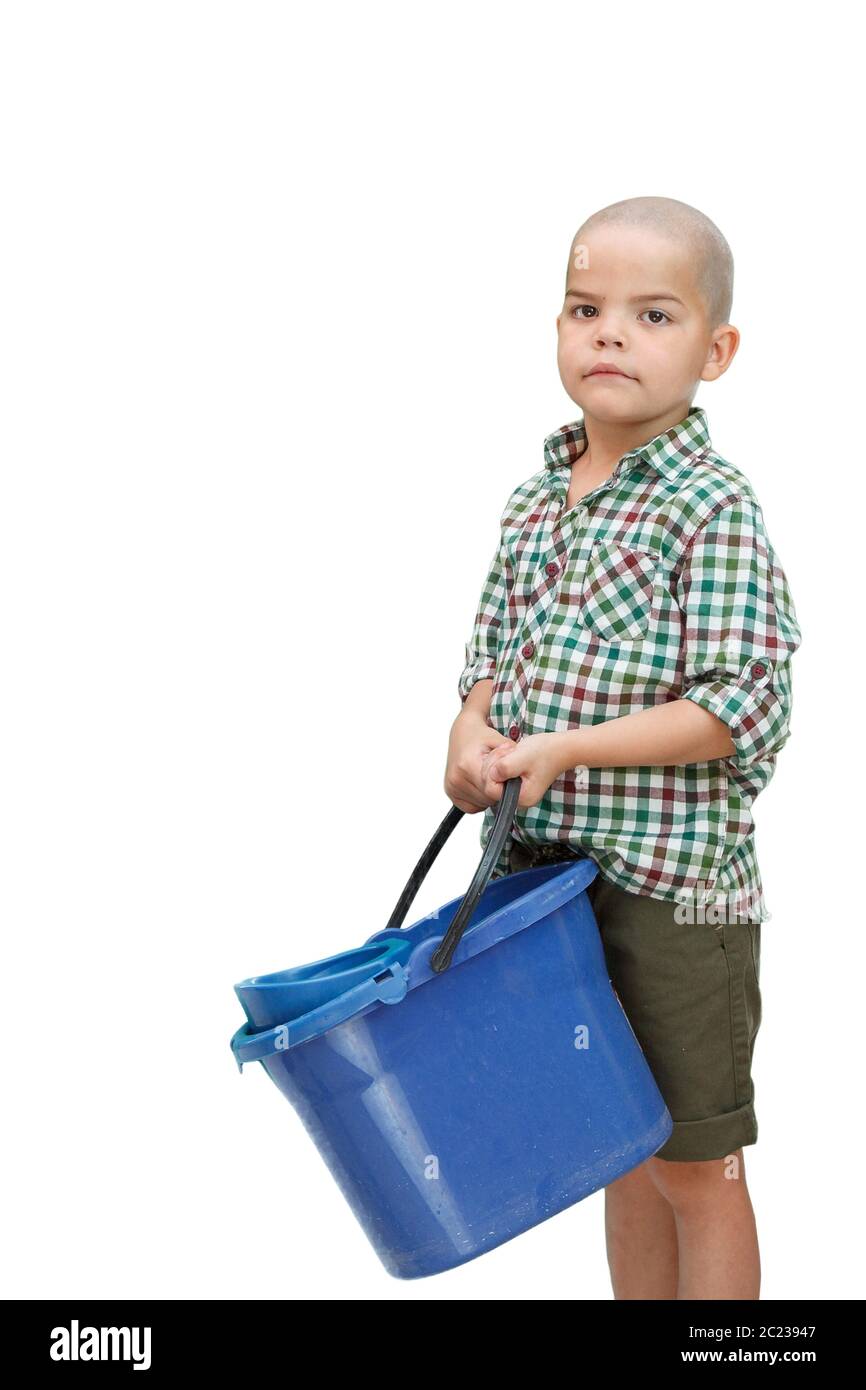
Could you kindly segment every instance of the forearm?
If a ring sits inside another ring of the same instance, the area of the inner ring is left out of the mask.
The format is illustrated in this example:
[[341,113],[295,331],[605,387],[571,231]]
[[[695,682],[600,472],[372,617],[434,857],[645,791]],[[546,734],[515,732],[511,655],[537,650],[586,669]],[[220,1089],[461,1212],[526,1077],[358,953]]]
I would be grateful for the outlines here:
[[714,715],[691,700],[682,698],[617,718],[562,733],[562,772],[581,765],[590,767],[685,765],[729,756],[736,750],[726,725]]
[[485,679],[475,682],[462,704],[459,714],[468,713],[479,717],[486,722],[489,713],[494,683],[492,679]]

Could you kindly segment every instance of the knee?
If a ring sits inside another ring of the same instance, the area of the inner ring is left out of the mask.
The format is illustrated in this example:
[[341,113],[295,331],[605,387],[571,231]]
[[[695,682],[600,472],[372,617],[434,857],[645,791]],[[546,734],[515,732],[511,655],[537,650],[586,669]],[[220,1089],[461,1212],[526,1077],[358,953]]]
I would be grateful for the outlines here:
[[631,1228],[636,1216],[661,1202],[659,1191],[654,1183],[646,1161],[605,1187],[606,1217],[609,1231],[620,1226]]
[[646,1166],[652,1181],[657,1189],[675,1209],[680,1211],[699,1206],[705,1202],[717,1200],[723,1187],[727,1189],[731,1185],[726,1181],[730,1174],[730,1156],[723,1158],[690,1162],[666,1160],[654,1157],[648,1160]]

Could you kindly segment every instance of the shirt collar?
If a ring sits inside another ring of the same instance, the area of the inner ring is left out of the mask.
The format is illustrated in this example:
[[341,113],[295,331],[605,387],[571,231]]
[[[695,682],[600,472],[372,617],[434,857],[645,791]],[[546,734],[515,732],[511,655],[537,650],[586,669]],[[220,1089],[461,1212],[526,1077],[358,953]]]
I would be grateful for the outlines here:
[[[691,408],[682,421],[622,456],[615,471],[618,475],[637,462],[646,461],[667,479],[674,479],[695,461],[696,457],[711,448],[711,444],[706,413],[701,407],[696,406]],[[552,470],[571,466],[575,460],[586,448],[586,433],[583,417],[549,434],[544,441],[544,456],[547,469]]]

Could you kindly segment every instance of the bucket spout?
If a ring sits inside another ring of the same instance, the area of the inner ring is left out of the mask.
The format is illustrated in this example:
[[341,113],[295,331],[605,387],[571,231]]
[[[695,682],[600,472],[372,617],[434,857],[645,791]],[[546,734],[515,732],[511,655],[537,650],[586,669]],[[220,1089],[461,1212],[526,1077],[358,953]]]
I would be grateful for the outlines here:
[[403,964],[412,950],[413,942],[406,937],[368,944],[297,968],[249,978],[233,986],[243,1008],[251,1031],[265,1030],[301,1017],[322,1006],[393,967]]

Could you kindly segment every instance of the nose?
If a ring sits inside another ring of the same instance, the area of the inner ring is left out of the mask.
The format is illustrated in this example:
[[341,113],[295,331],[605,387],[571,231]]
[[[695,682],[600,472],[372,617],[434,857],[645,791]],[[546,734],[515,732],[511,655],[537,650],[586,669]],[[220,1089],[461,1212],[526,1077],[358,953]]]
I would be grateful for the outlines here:
[[593,336],[594,346],[601,348],[609,344],[620,347],[624,346],[624,336],[621,326],[609,318],[600,315],[595,322],[595,330]]

